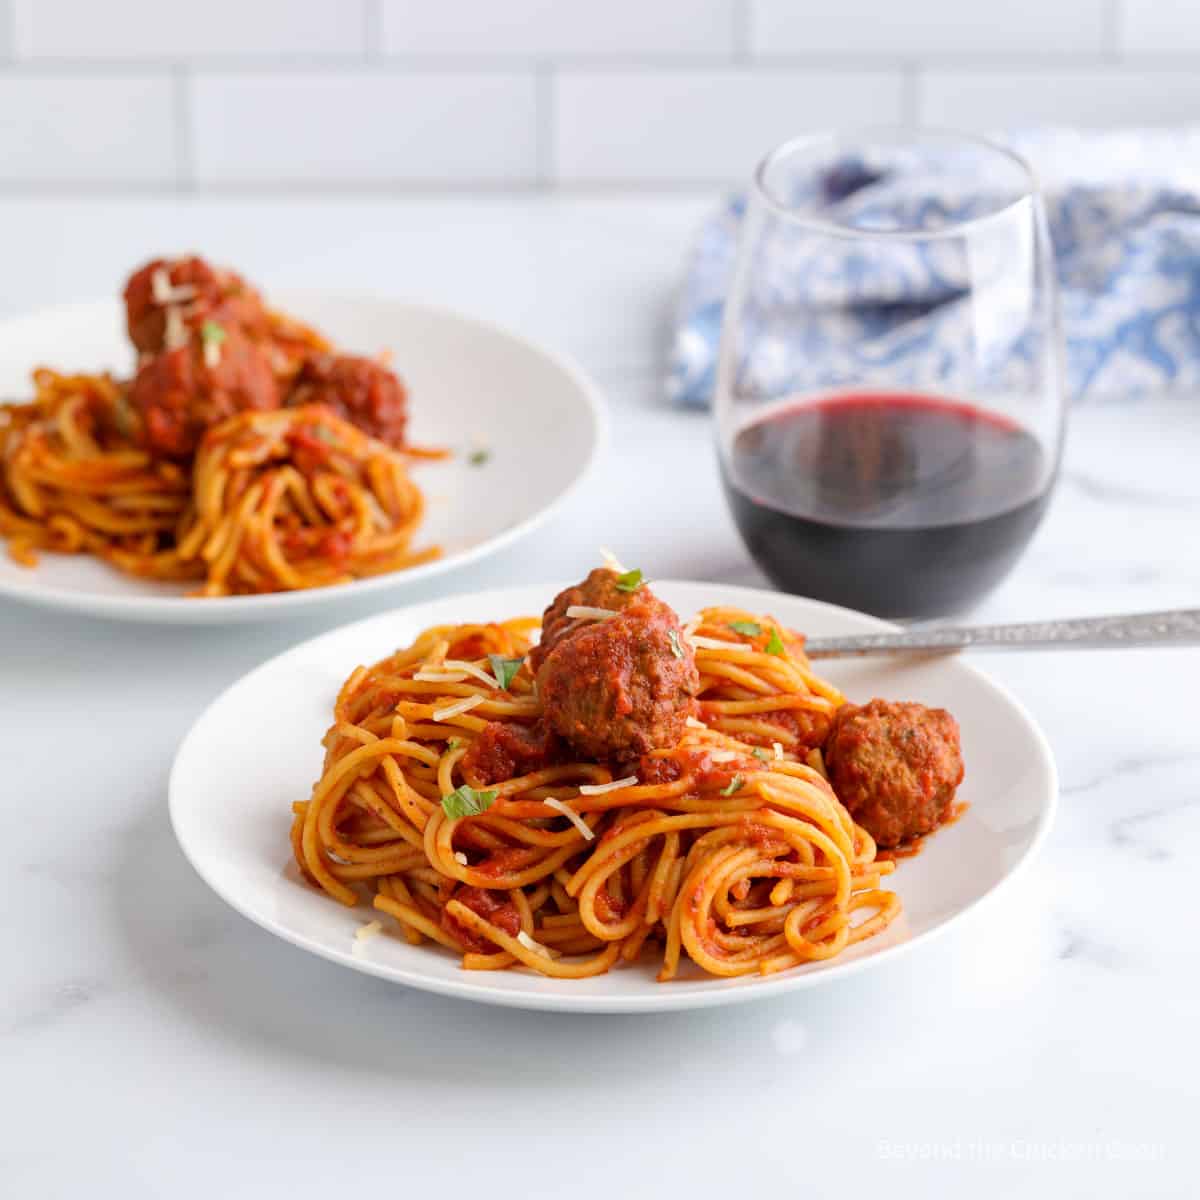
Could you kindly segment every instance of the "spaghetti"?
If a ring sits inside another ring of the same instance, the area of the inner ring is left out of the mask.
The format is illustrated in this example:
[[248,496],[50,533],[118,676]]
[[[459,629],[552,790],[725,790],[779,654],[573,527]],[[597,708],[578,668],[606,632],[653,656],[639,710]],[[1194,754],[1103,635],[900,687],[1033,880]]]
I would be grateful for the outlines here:
[[[439,548],[413,546],[424,509],[423,495],[408,473],[411,458],[440,456],[403,443],[406,395],[398,379],[379,362],[335,353],[321,333],[269,309],[232,273],[214,273],[199,259],[143,267],[126,289],[130,334],[139,351],[138,375],[130,381],[103,374],[66,374],[42,367],[33,372],[35,395],[29,403],[0,405],[0,532],[14,561],[32,568],[41,552],[91,554],[136,577],[196,583],[195,594],[207,597],[321,587],[404,568],[438,556]],[[205,298],[203,283],[216,280],[223,291]],[[318,370],[324,388],[301,382]]]
[[[875,843],[837,800],[806,730],[827,729],[844,697],[812,671],[798,638],[764,618],[730,608],[709,608],[669,641],[671,656],[693,655],[699,683],[679,740],[643,753],[631,766],[577,754],[570,743],[538,740],[550,714],[543,684],[556,650],[549,651],[535,676],[537,618],[429,628],[409,646],[349,676],[336,701],[321,774],[308,800],[293,805],[292,847],[304,878],[347,906],[368,898],[413,945],[431,941],[461,955],[465,969],[527,968],[558,979],[594,976],[656,948],[662,981],[675,978],[685,957],[713,976],[768,974],[829,957],[883,930],[901,911],[897,896],[879,886],[895,864],[877,859]],[[606,617],[558,617],[550,609],[542,639],[562,638]],[[511,746],[505,778],[481,778],[484,744]],[[569,614],[581,607],[562,597],[556,603]],[[544,748],[523,760],[521,746]]]

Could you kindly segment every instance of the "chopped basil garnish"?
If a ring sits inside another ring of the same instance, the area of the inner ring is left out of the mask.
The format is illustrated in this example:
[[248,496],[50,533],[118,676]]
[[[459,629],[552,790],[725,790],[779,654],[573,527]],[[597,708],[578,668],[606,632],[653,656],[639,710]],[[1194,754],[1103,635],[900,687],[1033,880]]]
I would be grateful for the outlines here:
[[640,569],[632,569],[618,576],[615,585],[618,590],[628,593],[634,592],[642,586],[643,580],[643,575]]
[[507,691],[512,680],[519,671],[524,661],[524,657],[508,658],[495,654],[490,654],[488,658],[495,678],[499,686]]
[[482,814],[489,808],[498,796],[495,790],[478,791],[464,784],[451,793],[442,797],[442,808],[447,816],[454,819]]
[[755,758],[763,762],[769,762],[772,756],[767,753],[768,752],[761,748],[755,748],[752,753]]
[[671,628],[668,632],[668,637],[673,655],[678,659],[684,659],[684,654],[677,631]]
[[224,328],[216,322],[211,320],[205,320],[201,328],[201,338],[204,345],[219,345],[226,340],[227,334]]
[[457,749],[462,744],[462,740],[457,737],[451,737],[447,743],[447,748],[451,750]]
[[772,655],[781,656],[785,654],[785,646],[780,636],[777,628],[772,627],[771,636],[765,649],[767,653]]
[[473,466],[479,467],[484,465],[491,459],[491,451],[485,448],[480,448],[472,451],[468,457],[468,463]]
[[739,790],[742,786],[744,781],[742,775],[739,774],[734,776],[729,785],[720,792],[721,796],[731,796]]
[[757,622],[737,620],[728,623],[728,627],[734,631],[740,634],[751,637],[755,637],[761,634],[761,627]]

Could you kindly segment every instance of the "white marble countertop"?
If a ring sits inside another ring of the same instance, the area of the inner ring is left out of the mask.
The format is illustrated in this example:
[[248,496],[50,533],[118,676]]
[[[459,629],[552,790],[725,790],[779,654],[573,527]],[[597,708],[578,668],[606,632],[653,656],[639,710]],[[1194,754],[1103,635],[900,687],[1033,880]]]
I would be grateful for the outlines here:
[[[643,1018],[566,1017],[488,1009],[408,991],[339,969],[270,938],[212,896],[181,857],[168,828],[164,788],[175,747],[195,716],[225,684],[294,641],[388,603],[386,599],[315,620],[211,630],[132,628],[0,604],[0,801],[9,849],[0,881],[0,1192],[16,1197],[409,1194],[520,1196],[890,1194],[1147,1196],[1195,1194],[1190,1145],[1200,1089],[1195,1031],[1200,955],[1190,920],[1191,860],[1200,857],[1200,651],[1002,655],[986,663],[1045,725],[1064,779],[1062,812],[1045,852],[1008,896],[922,952],[829,987],[739,1008]],[[576,355],[609,394],[613,441],[600,471],[544,531],[485,565],[445,578],[427,592],[578,575],[601,542],[658,575],[760,583],[718,495],[705,418],[664,408],[657,383],[673,278],[705,196],[585,197],[271,202],[159,199],[0,203],[5,272],[3,310],[108,293],[138,257],[191,244],[268,284],[365,288],[444,302],[500,321]],[[1024,561],[978,615],[1003,620],[1200,603],[1200,403],[1176,401],[1083,408],[1074,414],[1064,477],[1047,520]]]

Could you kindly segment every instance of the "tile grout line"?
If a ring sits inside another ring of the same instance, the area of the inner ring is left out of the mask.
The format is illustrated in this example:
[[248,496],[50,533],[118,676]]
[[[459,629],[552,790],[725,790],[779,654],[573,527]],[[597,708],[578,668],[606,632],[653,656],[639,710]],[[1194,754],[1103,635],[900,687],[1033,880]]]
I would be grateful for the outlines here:
[[736,64],[745,65],[751,60],[752,30],[753,19],[749,0],[734,0],[733,17],[733,48],[732,61]]
[[901,70],[901,117],[904,123],[914,127],[918,124],[920,116],[921,66],[917,61],[905,63]]
[[166,56],[93,57],[69,56],[8,57],[0,60],[6,71],[14,67],[21,76],[86,79],[159,74],[184,64],[191,71],[230,76],[283,76],[298,73],[467,74],[518,74],[543,65],[556,71],[593,73],[598,75],[707,73],[748,66],[753,74],[781,74],[803,66],[831,75],[846,71],[897,71],[908,65],[943,72],[982,71],[988,73],[1107,69],[1185,71],[1200,66],[1200,51],[1191,49],[1144,51],[1125,54],[1106,48],[1099,52],[987,52],[931,53],[918,56],[844,52],[764,52],[732,61],[729,56],[599,55],[561,55],[551,59],[537,56],[381,54],[286,54],[277,56],[214,54],[183,58]]
[[1115,64],[1121,62],[1120,41],[1120,31],[1123,24],[1121,10],[1122,0],[1105,0],[1103,10],[1103,49],[1108,59]]
[[557,157],[555,139],[557,130],[556,85],[554,66],[549,60],[536,64],[534,74],[535,98],[535,182],[539,190],[550,190],[554,189],[557,170]]
[[193,121],[192,87],[190,72],[186,65],[179,63],[171,68],[175,173],[175,188],[182,192],[190,192],[195,190],[194,150],[192,133]]
[[363,0],[362,18],[363,22],[363,61],[370,63],[380,61],[384,55],[382,32],[382,0]]

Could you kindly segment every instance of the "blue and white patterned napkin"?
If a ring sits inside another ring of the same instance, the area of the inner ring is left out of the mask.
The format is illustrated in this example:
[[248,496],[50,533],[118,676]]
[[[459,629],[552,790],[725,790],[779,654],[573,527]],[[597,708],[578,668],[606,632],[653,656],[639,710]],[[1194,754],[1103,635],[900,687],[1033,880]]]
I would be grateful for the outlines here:
[[[1061,292],[1068,392],[1071,397],[1123,396],[1174,391],[1200,391],[1200,129],[1087,133],[1055,129],[1014,135],[1002,139],[1032,162],[1041,179]],[[916,383],[953,370],[954,357],[971,349],[960,341],[966,320],[961,289],[928,255],[913,251],[894,261],[866,260],[861,271],[822,272],[804,241],[781,242],[772,251],[770,287],[812,296],[814,287],[840,323],[830,346],[855,345],[855,353],[887,367],[897,380]],[[671,399],[699,408],[711,400],[723,307],[745,204],[744,196],[734,196],[702,228],[688,264],[679,304],[667,386]],[[888,177],[847,179],[843,202],[860,214],[873,206],[892,215],[931,204],[953,220],[970,216],[986,198],[953,193],[914,196]],[[805,376],[813,383],[811,363],[822,347],[781,341],[769,345],[778,361],[740,364],[752,374],[788,375],[788,354],[806,359]]]

